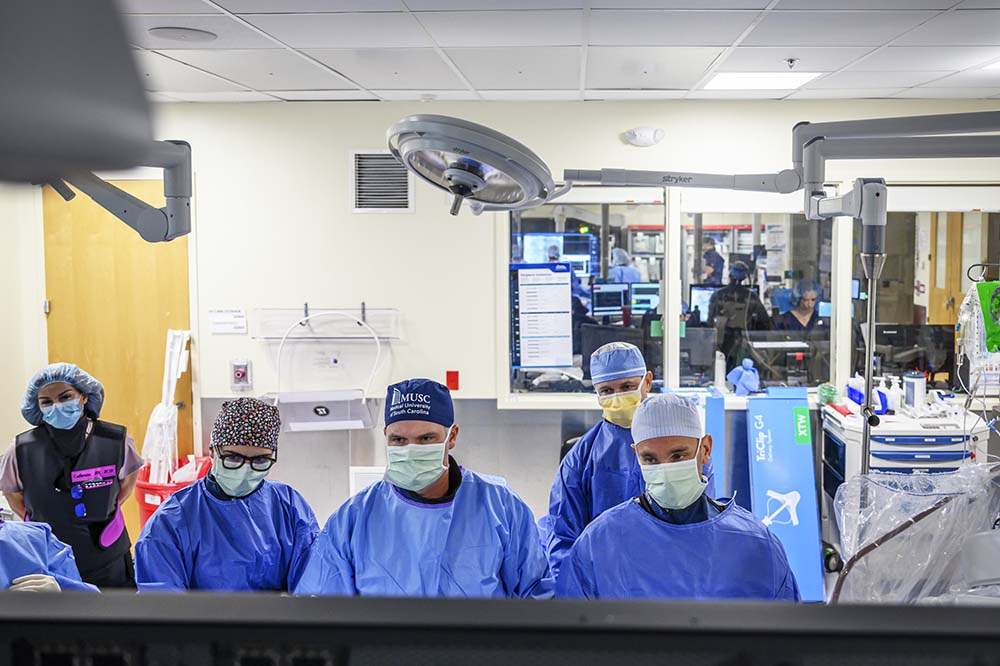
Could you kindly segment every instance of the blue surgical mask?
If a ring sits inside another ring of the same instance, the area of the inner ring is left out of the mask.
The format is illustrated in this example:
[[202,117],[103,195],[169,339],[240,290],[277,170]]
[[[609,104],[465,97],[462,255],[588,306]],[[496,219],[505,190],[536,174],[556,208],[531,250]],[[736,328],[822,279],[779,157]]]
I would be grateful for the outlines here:
[[84,410],[79,400],[75,400],[59,403],[41,408],[44,421],[54,428],[62,430],[70,430],[79,422]]
[[387,455],[388,463],[384,477],[386,481],[398,487],[415,492],[425,489],[437,481],[449,467],[444,461],[451,432],[450,428],[444,442],[435,444],[409,444],[401,446],[387,446]]
[[639,466],[645,483],[646,492],[662,509],[677,510],[691,506],[705,491],[708,482],[702,478],[698,456],[701,445],[700,440],[693,459],[677,462]]
[[228,469],[223,466],[221,459],[217,457],[213,465],[213,476],[220,487],[229,497],[240,498],[244,497],[255,491],[267,476],[270,471],[256,471],[248,463],[237,469]]

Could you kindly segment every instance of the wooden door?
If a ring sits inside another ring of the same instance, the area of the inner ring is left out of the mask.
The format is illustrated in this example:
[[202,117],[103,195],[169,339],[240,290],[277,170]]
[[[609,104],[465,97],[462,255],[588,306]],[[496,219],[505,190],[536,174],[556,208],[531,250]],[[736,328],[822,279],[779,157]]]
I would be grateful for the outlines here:
[[958,308],[963,299],[962,286],[962,231],[963,213],[931,213],[931,249],[929,295],[928,324],[954,325],[957,321]]
[[[190,329],[187,238],[153,245],[142,240],[137,233],[81,193],[68,203],[47,186],[43,194],[46,288],[50,311],[47,319],[49,362],[74,362],[104,383],[106,398],[101,418],[125,426],[141,451],[149,414],[161,398],[166,336],[167,329]],[[186,372],[178,384],[176,400],[183,403],[178,420],[179,449],[182,455],[193,452],[191,372]],[[162,181],[119,181],[114,184],[154,206],[164,206]],[[133,541],[138,537],[138,507],[134,496],[122,509]]]

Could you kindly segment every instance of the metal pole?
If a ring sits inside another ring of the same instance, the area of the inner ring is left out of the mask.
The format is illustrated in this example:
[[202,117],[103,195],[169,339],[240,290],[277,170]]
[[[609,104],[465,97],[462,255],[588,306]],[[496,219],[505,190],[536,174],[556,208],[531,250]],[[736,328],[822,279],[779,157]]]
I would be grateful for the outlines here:
[[610,251],[609,247],[610,233],[610,213],[608,204],[601,204],[601,257],[600,274],[602,279],[607,279],[609,267],[609,257]]
[[[693,231],[693,274],[696,281],[701,283],[704,269],[703,264],[703,215],[699,213],[692,214],[694,228]],[[703,313],[704,317],[708,313]]]
[[886,254],[871,254],[861,253],[861,260],[868,283],[867,332],[865,362],[865,392],[862,412],[863,422],[863,430],[861,464],[861,474],[868,474],[870,469],[871,435],[871,428],[879,424],[879,419],[875,412],[872,400],[874,365],[874,351],[877,303],[877,283],[886,259]]

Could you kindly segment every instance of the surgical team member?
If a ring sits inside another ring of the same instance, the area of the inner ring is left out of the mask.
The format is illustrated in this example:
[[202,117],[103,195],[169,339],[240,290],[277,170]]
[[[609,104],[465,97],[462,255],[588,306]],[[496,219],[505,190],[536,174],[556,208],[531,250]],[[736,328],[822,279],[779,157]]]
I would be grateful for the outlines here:
[[603,512],[642,492],[642,478],[631,447],[632,439],[630,429],[634,412],[651,391],[653,376],[647,369],[641,352],[634,344],[615,342],[599,347],[591,356],[590,373],[603,413],[603,420],[588,431],[562,460],[550,492],[549,515],[540,520],[549,563],[554,576],[558,576],[561,563],[576,539],[588,524]]
[[0,463],[0,487],[12,509],[25,520],[48,523],[57,538],[71,547],[83,580],[100,588],[136,588],[130,538],[119,506],[133,493],[138,470],[144,465],[125,427],[99,420],[105,396],[103,385],[88,373],[69,363],[56,363],[43,368],[29,381],[21,409],[23,416],[34,428],[17,436]]
[[136,573],[140,592],[198,590],[237,591],[290,591],[299,581],[311,546],[319,530],[315,515],[302,496],[288,485],[265,479],[276,461],[281,420],[277,408],[250,397],[224,403],[210,435],[214,468],[205,479],[176,493],[158,508],[143,530],[136,545]]
[[55,592],[70,590],[97,592],[97,588],[82,581],[70,547],[58,540],[47,525],[40,523],[6,522],[0,519],[0,589],[9,589],[14,591]]
[[629,284],[642,281],[640,271],[632,265],[632,260],[628,253],[622,248],[613,248],[611,253],[612,257],[612,266],[608,273],[608,281],[615,283],[627,283]]
[[723,503],[710,499],[705,493],[707,482],[700,471],[712,455],[712,437],[704,433],[697,410],[689,400],[675,395],[656,395],[643,402],[636,411],[632,426],[634,455],[638,457],[646,492],[605,512],[589,525],[573,546],[558,578],[557,596],[596,599],[742,599],[799,601],[799,590],[781,543],[770,530],[731,500]]
[[799,280],[792,292],[792,302],[793,308],[775,318],[774,325],[775,330],[798,331],[810,331],[818,326],[823,327],[826,323],[819,316],[816,306],[822,290],[819,284],[812,280]]
[[385,412],[388,463],[384,478],[348,500],[329,520],[313,547],[307,568],[294,592],[303,595],[550,598],[554,590],[531,511],[500,478],[481,475],[461,467],[449,453],[455,447],[459,432],[448,388],[428,379],[413,379],[388,387]]

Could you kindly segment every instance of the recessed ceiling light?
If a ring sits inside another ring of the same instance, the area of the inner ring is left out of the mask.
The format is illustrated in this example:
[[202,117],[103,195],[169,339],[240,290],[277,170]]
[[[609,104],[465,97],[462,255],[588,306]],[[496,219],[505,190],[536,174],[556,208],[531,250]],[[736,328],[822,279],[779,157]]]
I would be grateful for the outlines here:
[[214,41],[219,37],[214,33],[198,29],[183,27],[156,27],[148,30],[149,34],[154,37],[165,40],[189,43],[205,43]]
[[707,90],[792,90],[800,87],[819,76],[821,73],[803,72],[751,72],[749,73],[718,73],[703,87]]
[[984,68],[984,69],[991,70],[1000,70],[1000,61],[997,62],[989,65]]

